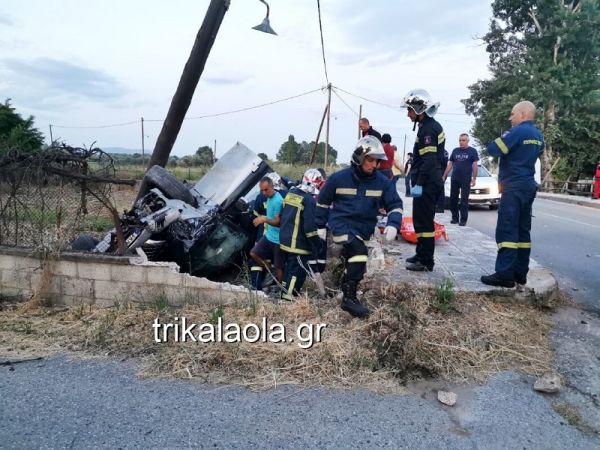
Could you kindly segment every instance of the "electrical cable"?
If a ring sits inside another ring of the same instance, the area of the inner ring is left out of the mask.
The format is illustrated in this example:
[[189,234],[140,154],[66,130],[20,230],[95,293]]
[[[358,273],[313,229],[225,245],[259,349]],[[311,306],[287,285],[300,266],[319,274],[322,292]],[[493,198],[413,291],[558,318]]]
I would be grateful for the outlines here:
[[350,106],[346,102],[339,94],[336,90],[337,89],[333,89],[333,92],[346,107],[354,114],[358,117],[359,115],[359,113],[357,112]]
[[[304,96],[310,94],[317,92],[322,91],[323,88],[316,89],[299,94],[281,99],[275,100],[270,102],[252,106],[230,111],[199,116],[189,117],[184,118],[184,120],[192,120],[215,117],[242,112],[259,108],[283,102]],[[145,119],[145,122],[161,122],[164,120],[158,119]]]
[[125,126],[133,124],[138,124],[141,122],[138,120],[134,121],[124,123],[107,125],[93,126],[72,126],[56,125],[52,124],[53,129],[54,128],[73,129],[94,129],[105,128],[118,127]]
[[320,1],[321,0],[317,0],[318,14],[319,22],[320,34],[322,51],[322,55],[324,66],[324,70],[327,83],[328,85],[329,83],[325,53],[324,46],[323,31],[321,18]]

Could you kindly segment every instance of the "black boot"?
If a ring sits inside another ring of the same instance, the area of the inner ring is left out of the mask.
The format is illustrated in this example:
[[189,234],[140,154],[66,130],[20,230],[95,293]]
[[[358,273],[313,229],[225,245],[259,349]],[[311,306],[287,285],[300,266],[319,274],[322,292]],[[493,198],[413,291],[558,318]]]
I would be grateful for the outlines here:
[[419,261],[419,259],[418,255],[414,254],[416,255],[411,256],[413,257],[406,258],[406,262],[409,263],[415,263]]
[[523,285],[527,284],[527,279],[526,275],[523,275],[515,273],[514,276],[515,282],[518,284]]
[[406,269],[412,271],[420,271],[431,272],[433,269],[433,264],[431,265],[425,265],[418,260],[416,262],[412,263],[409,262],[406,266]]
[[500,277],[497,273],[491,275],[481,276],[481,282],[487,285],[509,288],[514,288],[515,284],[514,280],[512,280]]
[[358,282],[354,281],[347,281],[342,284],[343,297],[340,307],[345,311],[349,313],[353,316],[363,318],[369,316],[369,310],[363,305],[358,301],[356,294]]

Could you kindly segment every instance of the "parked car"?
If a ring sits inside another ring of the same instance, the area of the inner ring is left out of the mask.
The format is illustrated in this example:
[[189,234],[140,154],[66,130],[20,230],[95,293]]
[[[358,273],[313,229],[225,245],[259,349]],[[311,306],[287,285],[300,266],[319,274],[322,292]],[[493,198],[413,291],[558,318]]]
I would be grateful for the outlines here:
[[[478,165],[477,179],[475,186],[470,188],[469,205],[488,205],[491,210],[498,208],[501,195],[499,191],[499,186],[496,176],[491,174],[484,166]],[[446,180],[444,187],[445,190],[446,204],[449,205],[450,198],[451,178],[452,171],[450,172]]]
[[[200,276],[207,276],[219,271],[236,262],[240,262],[243,251],[253,240],[254,227],[251,222],[252,197],[247,195],[252,191],[263,176],[272,170],[265,162],[243,144],[238,143],[220,158],[208,172],[195,184],[182,183],[161,166],[154,166],[144,176],[150,188],[120,220],[125,239],[125,254],[136,254],[136,249],[141,248],[150,260],[163,261],[173,261],[179,264],[181,271]],[[88,235],[81,236],[72,243],[72,248],[78,250],[89,250],[100,253],[117,253],[116,231],[112,230],[100,242],[93,242]]]

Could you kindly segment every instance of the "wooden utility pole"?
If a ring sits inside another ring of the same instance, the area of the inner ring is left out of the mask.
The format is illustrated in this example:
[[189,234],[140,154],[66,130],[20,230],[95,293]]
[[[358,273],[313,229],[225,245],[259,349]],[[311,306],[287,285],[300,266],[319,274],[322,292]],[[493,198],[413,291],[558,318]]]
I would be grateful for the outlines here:
[[327,113],[329,105],[326,105],[323,114],[318,131],[317,136],[315,140],[315,144],[313,146],[312,152],[309,164],[311,167],[316,157],[316,151],[318,147],[318,144],[323,126]]
[[[154,165],[165,166],[186,114],[213,44],[225,14],[230,5],[230,0],[211,0],[203,22],[198,32],[188,60],[184,68],[176,91],[172,99],[171,104],[147,166],[148,169]],[[138,199],[147,189],[147,185],[143,182],[138,195]]]
[[362,117],[362,105],[363,104],[359,105],[359,123],[357,124],[358,128],[358,140],[359,138],[360,140],[362,132],[361,134],[360,124],[360,120]]
[[144,119],[145,118],[141,117],[141,136],[142,156],[142,166],[144,165],[145,155],[145,143],[144,138],[145,140],[144,131]]
[[329,137],[330,127],[330,113],[331,107],[330,109],[331,101],[331,88],[332,86],[330,82],[327,87],[328,91],[327,117],[326,136],[325,148],[324,153],[324,169],[327,170],[328,158]]

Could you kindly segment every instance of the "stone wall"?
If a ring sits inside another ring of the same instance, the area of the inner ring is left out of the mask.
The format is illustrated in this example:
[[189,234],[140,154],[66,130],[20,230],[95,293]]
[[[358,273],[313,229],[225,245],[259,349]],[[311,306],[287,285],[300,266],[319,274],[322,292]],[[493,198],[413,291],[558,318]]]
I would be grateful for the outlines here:
[[60,305],[94,304],[100,306],[111,306],[116,302],[151,303],[160,296],[164,296],[172,306],[187,303],[199,303],[226,304],[263,294],[252,293],[242,286],[216,282],[182,273],[175,263],[159,262],[149,262],[140,257],[120,257],[77,252],[45,255],[26,249],[0,246],[0,298],[26,300],[35,295]]

